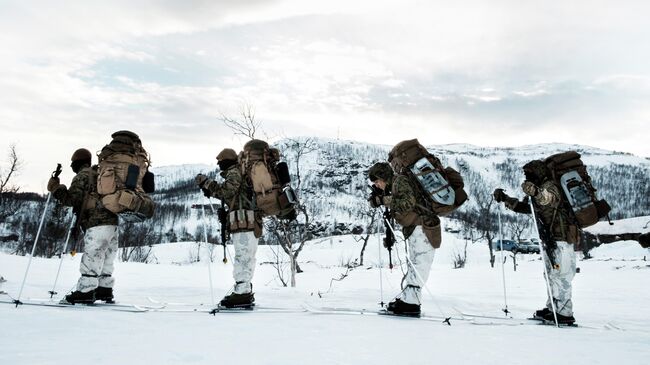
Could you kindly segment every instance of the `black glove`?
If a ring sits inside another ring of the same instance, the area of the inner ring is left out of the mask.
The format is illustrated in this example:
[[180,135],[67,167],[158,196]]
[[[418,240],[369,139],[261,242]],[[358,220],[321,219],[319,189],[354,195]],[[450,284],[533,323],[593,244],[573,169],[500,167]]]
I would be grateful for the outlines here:
[[498,203],[505,201],[509,196],[506,194],[505,193],[503,189],[499,188],[498,188],[494,190],[493,195],[494,198],[496,202],[500,202]]
[[197,185],[201,188],[202,188],[208,183],[210,179],[205,175],[201,174],[199,174],[195,177],[195,181]]
[[201,189],[205,197],[210,198],[212,197],[211,191],[206,188],[207,187],[201,187]]
[[373,185],[370,186],[372,191],[370,197],[367,199],[370,204],[372,208],[377,208],[380,206],[385,204],[384,197],[384,191],[380,189]]
[[380,207],[383,203],[381,198],[380,196],[372,195],[367,199],[372,208],[376,208]]

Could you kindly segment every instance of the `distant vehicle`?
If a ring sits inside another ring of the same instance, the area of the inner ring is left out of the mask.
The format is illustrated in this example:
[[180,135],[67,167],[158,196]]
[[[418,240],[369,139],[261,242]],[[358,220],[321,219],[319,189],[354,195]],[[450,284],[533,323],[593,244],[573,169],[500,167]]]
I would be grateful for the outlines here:
[[524,253],[535,253],[539,254],[540,252],[539,244],[537,242],[531,241],[522,241],[517,244],[517,252]]
[[517,248],[517,244],[515,241],[511,240],[503,240],[503,244],[501,245],[501,240],[494,240],[492,244],[493,249],[497,251],[501,250],[501,246],[504,251],[512,251]]
[[[510,251],[514,253],[540,253],[539,247],[537,243],[529,241],[516,242],[512,240],[503,240],[503,251]],[[493,249],[497,251],[501,250],[500,240],[493,241]]]

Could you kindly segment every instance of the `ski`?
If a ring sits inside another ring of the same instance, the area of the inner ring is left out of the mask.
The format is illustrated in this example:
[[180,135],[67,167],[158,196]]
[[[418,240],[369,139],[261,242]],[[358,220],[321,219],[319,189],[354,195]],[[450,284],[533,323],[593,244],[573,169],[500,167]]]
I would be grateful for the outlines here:
[[256,312],[277,313],[296,313],[305,312],[306,310],[302,308],[293,308],[271,307],[253,305],[252,307],[236,308],[230,308],[218,306],[210,310],[209,313],[215,315],[218,313],[252,313]]
[[435,316],[423,314],[419,316],[400,315],[392,313],[384,309],[374,310],[362,308],[357,309],[353,308],[343,308],[321,307],[316,307],[304,302],[303,307],[307,312],[315,314],[330,314],[353,315],[383,316],[407,319],[431,321],[451,325],[451,319],[455,320],[466,321],[466,319],[454,317],[449,317]]
[[[494,316],[482,314],[475,314],[463,312],[457,309],[455,309],[459,315],[467,319],[471,319],[474,324],[481,325],[503,325],[507,326],[534,325],[544,325],[555,326],[555,322],[543,320],[536,318],[522,318]],[[595,329],[618,330],[623,330],[622,328],[611,323],[606,323],[602,325],[592,325],[594,324],[587,325],[575,323],[571,324],[560,324],[559,328],[578,328]]]
[[216,308],[211,305],[203,303],[197,303],[193,304],[191,303],[169,302],[160,301],[152,298],[146,298],[151,302],[157,305],[165,306],[160,310],[155,310],[153,311],[168,312],[195,312],[215,314],[218,313],[239,313],[262,312],[273,313],[271,312],[280,313],[284,312],[287,313],[298,313],[307,311],[303,308],[297,308],[275,307],[260,305],[257,304],[250,308],[228,308],[217,306]]
[[149,309],[135,305],[116,305],[100,303],[96,304],[64,304],[56,302],[48,301],[20,300],[17,304],[15,300],[0,300],[0,304],[23,305],[30,306],[38,306],[60,308],[72,308],[84,310],[90,310],[94,309],[138,313],[148,312]]

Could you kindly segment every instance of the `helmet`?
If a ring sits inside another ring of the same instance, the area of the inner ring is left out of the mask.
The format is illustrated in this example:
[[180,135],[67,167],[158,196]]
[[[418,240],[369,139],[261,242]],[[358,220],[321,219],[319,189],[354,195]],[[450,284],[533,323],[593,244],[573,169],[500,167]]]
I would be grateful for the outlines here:
[[90,160],[92,159],[92,155],[90,151],[84,148],[80,148],[75,151],[72,156],[71,159],[72,162],[79,161],[83,161]]
[[216,157],[218,161],[229,160],[235,160],[235,162],[238,158],[237,154],[234,150],[229,148],[225,148]]
[[373,165],[368,171],[368,178],[373,182],[377,180],[377,179],[381,179],[385,181],[385,182],[389,182],[392,178],[394,173],[391,167],[388,163],[384,162],[378,162]]

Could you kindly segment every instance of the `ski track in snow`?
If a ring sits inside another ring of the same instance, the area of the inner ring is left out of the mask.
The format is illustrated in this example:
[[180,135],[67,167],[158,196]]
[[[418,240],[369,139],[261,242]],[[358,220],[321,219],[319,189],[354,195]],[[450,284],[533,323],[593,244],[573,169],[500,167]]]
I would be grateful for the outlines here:
[[[581,270],[574,282],[574,305],[578,324],[600,327],[611,324],[624,330],[535,326],[470,325],[457,321],[450,326],[434,322],[384,316],[318,315],[304,312],[286,313],[255,312],[211,315],[204,312],[157,312],[135,313],[26,306],[0,305],[0,364],[317,364],[585,364],[646,364],[650,354],[650,293],[645,285],[650,274],[650,263],[642,260],[649,252],[625,241],[601,247],[596,259],[577,262]],[[330,291],[330,280],[346,272],[342,265],[357,257],[361,247],[350,235],[310,242],[299,258],[305,272],[297,276],[297,288],[283,288],[276,282],[274,268],[263,262],[272,260],[271,247],[261,246],[257,255],[258,264],[254,282],[257,302],[260,306],[298,308],[305,302],[314,306],[379,309],[378,238],[373,236],[366,251],[366,266],[353,269],[343,281],[333,281]],[[207,262],[188,264],[188,258],[196,253],[197,243],[177,243],[157,246],[154,250],[159,264],[116,263],[116,299],[122,303],[153,305],[148,297],[164,302],[186,303],[188,307],[211,308]],[[452,257],[465,242],[445,232],[443,245],[437,254],[428,285],[445,315],[458,315],[454,308],[468,313],[500,316],[503,305],[501,269],[489,267],[488,251],[484,244],[468,245],[468,267],[458,270],[452,269]],[[518,268],[514,273],[510,257],[506,264],[509,309],[516,318],[524,318],[543,305],[546,296],[539,255],[518,255]],[[59,260],[34,258],[22,298],[45,298],[52,285]],[[28,258],[0,253],[0,274],[9,280],[1,288],[16,297]],[[217,248],[212,270],[217,302],[230,288],[232,266],[220,262],[221,250]],[[77,281],[80,254],[73,258],[65,257],[58,290],[61,295]],[[397,293],[402,275],[397,265],[392,271],[383,268],[384,302]],[[433,316],[441,315],[434,300],[425,291],[422,311]],[[394,259],[397,264],[403,259],[403,244],[399,242]]]

